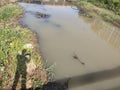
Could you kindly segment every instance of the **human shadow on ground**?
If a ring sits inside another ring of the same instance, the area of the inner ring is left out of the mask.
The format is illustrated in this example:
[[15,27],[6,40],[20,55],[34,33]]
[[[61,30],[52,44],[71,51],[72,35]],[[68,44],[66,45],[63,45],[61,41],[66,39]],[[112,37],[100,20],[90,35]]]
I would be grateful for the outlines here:
[[2,89],[2,78],[0,76],[0,90]]
[[[77,76],[66,78],[52,82],[48,82],[47,84],[42,87],[44,88],[40,88],[38,87],[34,90],[68,90],[68,89],[70,85],[70,89],[71,88],[87,85],[93,83],[99,82],[101,81],[108,80],[113,78],[120,77],[120,66],[112,69],[110,69],[101,71],[89,73],[83,75]],[[28,89],[30,90],[33,88]],[[120,87],[115,87],[118,88]],[[112,90],[114,89],[109,89]],[[118,90],[117,88],[116,90]]]
[[[25,90],[26,88],[26,74],[27,76],[26,68],[27,70],[26,62],[27,64],[30,60],[30,56],[31,56],[29,52],[28,54],[26,48],[25,50],[24,48],[22,51],[22,54],[18,54],[17,57],[17,66],[15,75],[13,84],[12,89],[12,90],[16,90],[17,85],[20,77],[21,77],[21,90]],[[29,58],[25,56],[29,55],[27,56],[29,56]]]

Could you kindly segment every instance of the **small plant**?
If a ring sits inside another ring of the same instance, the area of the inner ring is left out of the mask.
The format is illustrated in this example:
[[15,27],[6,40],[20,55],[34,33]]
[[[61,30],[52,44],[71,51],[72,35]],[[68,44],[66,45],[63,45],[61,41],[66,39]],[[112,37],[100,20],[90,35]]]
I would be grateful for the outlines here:
[[45,69],[48,73],[48,81],[53,81],[55,76],[54,69],[56,65],[56,63],[51,64],[53,65],[48,65],[47,59],[46,61],[45,59],[44,66]]

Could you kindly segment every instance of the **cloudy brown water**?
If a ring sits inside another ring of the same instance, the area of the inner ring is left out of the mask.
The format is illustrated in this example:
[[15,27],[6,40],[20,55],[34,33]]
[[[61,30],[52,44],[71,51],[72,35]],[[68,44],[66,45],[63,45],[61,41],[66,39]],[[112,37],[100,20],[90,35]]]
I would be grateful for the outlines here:
[[[25,8],[25,14],[21,21],[23,23],[28,26],[31,30],[37,32],[39,38],[40,44],[40,48],[44,58],[46,60],[51,64],[56,62],[55,71],[55,80],[59,80],[68,78],[72,78],[71,79],[69,83],[69,90],[120,90],[120,29],[109,24],[99,19],[90,19],[82,16],[77,13],[80,12],[76,9],[71,8],[71,6],[51,5],[28,4],[25,3],[20,3],[18,4]],[[38,12],[50,15],[46,18],[37,18],[35,13],[37,12]],[[75,55],[78,59],[74,58]],[[81,62],[85,63],[84,66]]]

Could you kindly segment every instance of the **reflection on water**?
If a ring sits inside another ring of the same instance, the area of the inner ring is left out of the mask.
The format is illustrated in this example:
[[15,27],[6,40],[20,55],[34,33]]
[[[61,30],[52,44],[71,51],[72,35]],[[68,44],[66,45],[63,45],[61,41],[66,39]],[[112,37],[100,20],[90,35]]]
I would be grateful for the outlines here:
[[[92,26],[94,31],[95,32],[102,38],[107,42],[114,46],[115,47],[120,50],[120,29],[116,28],[117,27],[107,26],[104,22],[100,21],[102,22],[99,21],[99,22],[95,20],[94,21],[94,22]],[[98,23],[98,27],[100,27],[101,24],[102,28],[96,29],[98,28],[95,28]]]
[[102,20],[98,19],[100,18],[96,19],[93,19],[85,17],[82,17],[86,23],[90,23],[93,31],[99,36],[107,42],[111,44],[112,46],[116,48],[120,51],[120,29],[111,25],[110,25]]
[[[24,3],[20,3],[19,5],[23,6],[25,9],[25,14],[22,20],[20,20],[32,30],[38,33],[39,40],[40,42],[41,52],[43,53],[43,57],[50,63],[56,63],[55,72],[56,75],[55,80],[61,80],[65,78],[69,78],[74,77],[76,78],[69,82],[69,90],[105,90],[115,88],[119,86],[120,86],[120,79],[119,74],[116,74],[120,71],[114,69],[115,67],[120,66],[120,52],[116,51],[119,47],[120,40],[119,33],[119,29],[114,27],[107,24],[101,20],[97,19],[88,19],[84,17],[79,17],[78,13],[80,12],[76,9],[71,8],[71,6],[49,5],[28,4]],[[50,15],[50,17],[48,18],[37,18],[36,15],[37,12]],[[72,87],[73,84],[78,82],[77,81],[77,76],[80,76],[80,80],[77,85]],[[116,72],[114,73],[110,73],[108,74],[107,70],[114,70],[111,72]],[[117,49],[116,49],[110,45],[114,45]],[[102,72],[97,74],[93,72]],[[87,83],[87,85],[85,80],[89,81],[89,83]],[[85,85],[79,85],[79,83],[83,84]],[[81,62],[86,64],[81,64]],[[94,82],[95,83],[90,83],[90,82]],[[108,79],[104,78],[108,77]]]

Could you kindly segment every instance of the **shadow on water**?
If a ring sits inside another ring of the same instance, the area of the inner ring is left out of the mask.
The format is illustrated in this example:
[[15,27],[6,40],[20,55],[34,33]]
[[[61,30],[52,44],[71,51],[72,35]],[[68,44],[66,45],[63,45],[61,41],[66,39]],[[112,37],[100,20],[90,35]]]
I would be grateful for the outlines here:
[[26,77],[27,73],[26,70],[27,68],[26,63],[30,61],[30,58],[25,57],[28,55],[30,56],[29,52],[28,54],[27,51],[28,50],[24,49],[22,50],[22,54],[18,54],[17,57],[17,66],[15,75],[13,84],[12,89],[12,90],[16,90],[17,85],[20,77],[21,75],[21,90],[27,89],[26,88]]
[[112,78],[119,77],[120,75],[120,66],[109,70],[105,70],[97,72],[89,73],[84,75],[73,77],[71,78],[70,83],[71,87],[74,87],[81,86],[93,83],[99,82],[105,80],[111,79]]
[[63,26],[54,22],[49,21],[51,20],[45,19],[44,19],[43,23],[48,24],[49,24],[54,27],[59,28],[61,29],[62,27]]
[[[90,73],[83,75],[72,77],[66,78],[52,82],[50,82],[45,85],[44,85],[42,89],[38,87],[39,88],[34,89],[37,90],[67,90],[69,88],[69,84],[71,88],[78,87],[78,86],[82,86],[93,83],[99,82],[105,80],[111,79],[116,77],[120,77],[120,66],[112,69],[100,71],[96,72]],[[120,87],[116,87],[112,89],[109,90],[120,90]]]
[[107,90],[120,90],[120,86],[112,88],[108,89],[104,89]]

